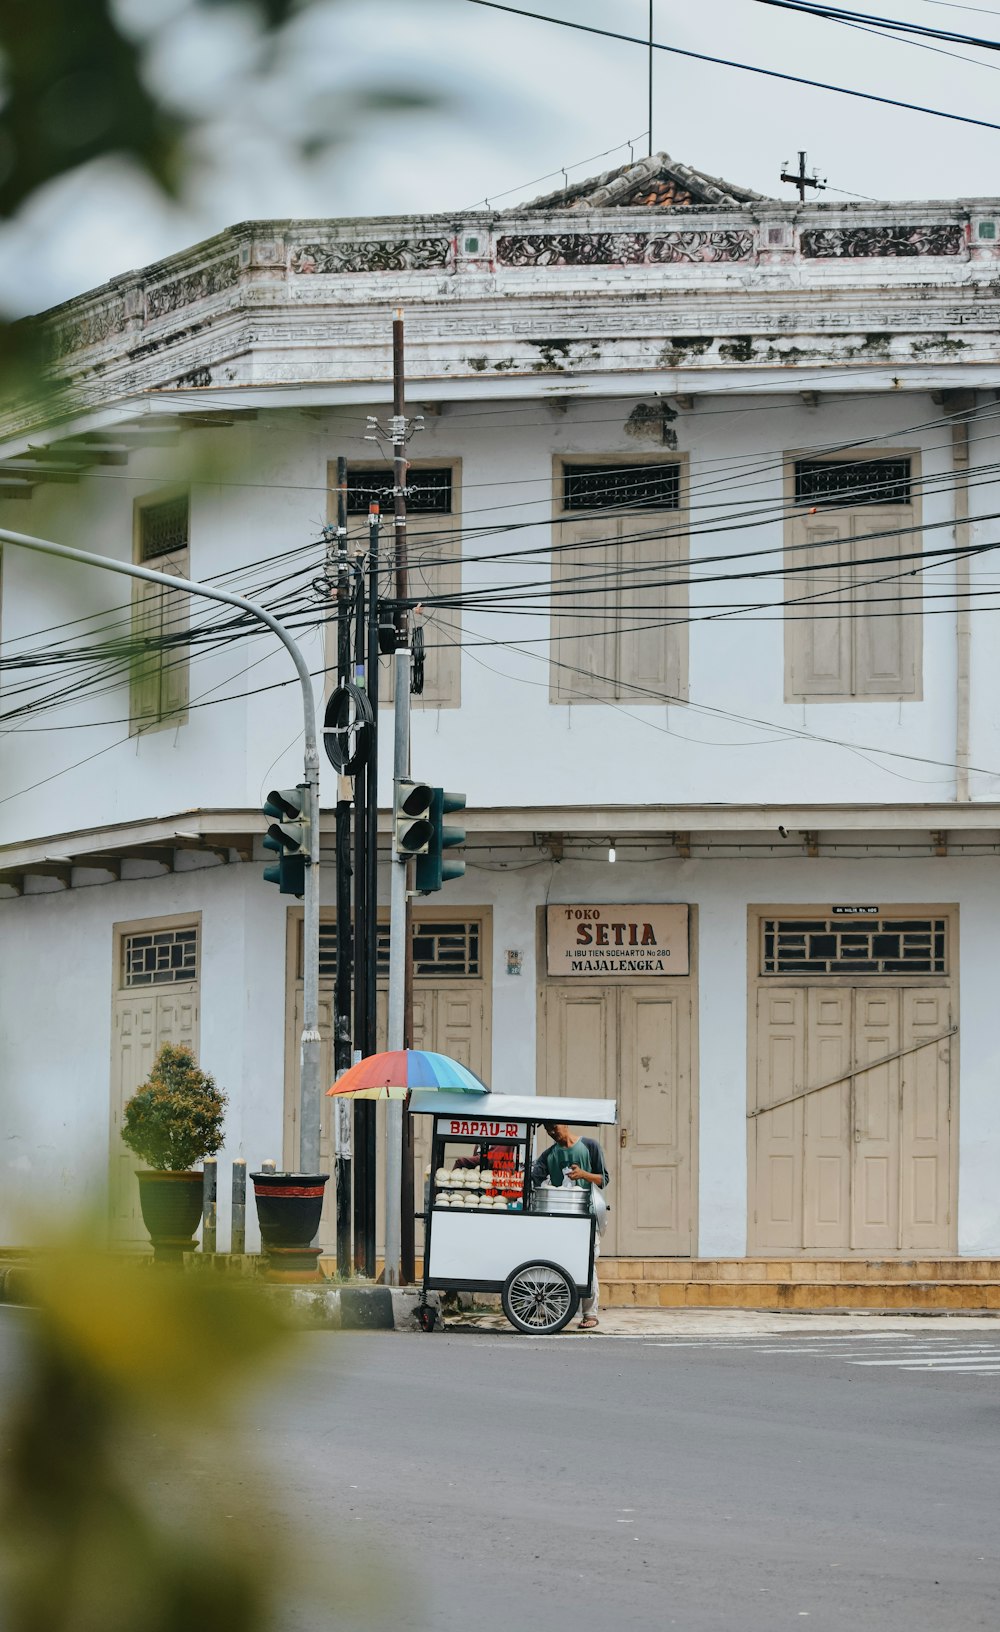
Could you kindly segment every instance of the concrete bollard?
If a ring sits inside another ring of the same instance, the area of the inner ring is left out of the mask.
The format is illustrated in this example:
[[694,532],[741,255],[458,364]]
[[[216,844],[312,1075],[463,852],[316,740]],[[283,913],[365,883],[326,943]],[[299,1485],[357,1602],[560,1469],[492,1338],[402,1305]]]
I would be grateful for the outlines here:
[[203,1215],[202,1222],[202,1251],[205,1256],[215,1255],[217,1239],[217,1170],[218,1164],[216,1158],[205,1158],[204,1165]]
[[245,1160],[239,1159],[232,1163],[231,1240],[231,1255],[244,1255],[246,1248],[246,1175],[247,1165]]

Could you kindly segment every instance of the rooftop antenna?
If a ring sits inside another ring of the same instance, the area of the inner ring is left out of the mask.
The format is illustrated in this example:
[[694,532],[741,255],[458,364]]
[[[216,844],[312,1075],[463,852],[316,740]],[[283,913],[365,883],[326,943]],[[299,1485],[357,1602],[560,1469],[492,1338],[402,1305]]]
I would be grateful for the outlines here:
[[794,185],[798,189],[800,202],[805,202],[806,188],[814,188],[818,190],[825,190],[827,185],[826,179],[820,180],[818,174],[818,169],[814,168],[811,176],[806,174],[806,151],[799,150],[798,155],[799,167],[797,172],[788,172],[788,161],[784,159],[780,181]]
[[649,0],[648,9],[648,125],[647,133],[648,139],[648,156],[652,158],[653,150],[653,86],[654,64],[653,15],[653,0]]

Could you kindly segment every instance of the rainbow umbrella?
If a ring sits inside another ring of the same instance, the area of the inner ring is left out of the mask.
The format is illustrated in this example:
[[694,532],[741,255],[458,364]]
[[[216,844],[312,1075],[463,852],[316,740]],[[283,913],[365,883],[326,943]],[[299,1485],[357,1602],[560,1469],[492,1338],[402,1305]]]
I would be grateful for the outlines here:
[[439,1092],[481,1094],[490,1092],[487,1085],[473,1072],[453,1058],[429,1051],[411,1049],[378,1053],[356,1063],[326,1091],[329,1096],[343,1096],[359,1099],[405,1100],[410,1091],[417,1088]]

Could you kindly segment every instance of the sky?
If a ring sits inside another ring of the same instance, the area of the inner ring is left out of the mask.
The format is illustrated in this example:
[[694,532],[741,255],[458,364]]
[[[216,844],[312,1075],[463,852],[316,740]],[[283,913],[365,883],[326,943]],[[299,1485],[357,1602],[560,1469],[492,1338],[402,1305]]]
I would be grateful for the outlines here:
[[[484,9],[468,0],[315,0],[287,31],[271,74],[259,77],[258,43],[236,13],[219,6],[208,20],[187,0],[117,0],[122,16],[147,40],[149,77],[167,99],[204,116],[184,197],[168,202],[121,160],[106,160],[49,187],[0,232],[0,308],[13,315],[39,310],[183,248],[245,218],[337,217],[458,212],[488,201],[503,209],[560,185],[610,168],[646,151],[646,51],[639,47]],[[795,199],[779,172],[802,148],[829,184],[823,202],[997,196],[1000,133],[657,52],[655,60],[653,144],[676,158],[771,196]],[[744,0],[653,0],[654,36],[664,43],[1000,123],[1000,55],[957,44],[927,47]],[[873,0],[878,14],[1000,40],[1000,7],[955,5],[952,0]],[[535,0],[539,12],[645,37],[648,0]],[[432,110],[388,111],[369,105],[394,85],[432,97]],[[335,138],[329,150],[306,162],[295,151],[295,138],[319,124]]]

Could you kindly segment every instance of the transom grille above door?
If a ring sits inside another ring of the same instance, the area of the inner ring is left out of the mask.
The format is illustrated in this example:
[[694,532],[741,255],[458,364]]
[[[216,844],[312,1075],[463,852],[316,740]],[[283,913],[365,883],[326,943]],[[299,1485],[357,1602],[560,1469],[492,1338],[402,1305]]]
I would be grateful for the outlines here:
[[[481,924],[479,920],[418,920],[413,925],[413,969],[415,978],[435,980],[443,978],[467,979],[481,977]],[[320,925],[320,975],[322,980],[333,980],[336,971],[337,931],[336,922],[326,922]],[[382,923],[378,933],[377,969],[379,979],[387,979],[389,970],[389,926]],[[300,929],[297,974],[302,979],[302,935]]]
[[761,919],[760,973],[765,976],[798,974],[813,975],[947,975],[947,919],[935,917],[907,918],[853,918],[794,919],[770,918]]

